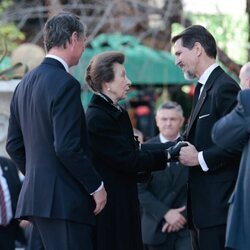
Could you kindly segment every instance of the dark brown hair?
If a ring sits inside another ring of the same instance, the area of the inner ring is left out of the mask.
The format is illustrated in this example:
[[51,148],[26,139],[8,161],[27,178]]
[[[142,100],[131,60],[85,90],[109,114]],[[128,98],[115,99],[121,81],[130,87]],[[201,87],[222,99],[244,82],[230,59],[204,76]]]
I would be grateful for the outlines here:
[[172,39],[172,43],[174,43],[178,40],[181,39],[182,43],[183,46],[189,49],[192,49],[195,43],[199,42],[204,49],[207,55],[212,58],[216,58],[217,53],[217,49],[216,42],[214,38],[210,32],[207,29],[200,25],[192,25],[187,28],[179,34],[173,37]]
[[101,92],[103,83],[112,81],[114,79],[114,75],[113,64],[116,63],[123,64],[125,59],[125,57],[123,53],[114,51],[107,51],[109,52],[104,52],[97,55],[92,58],[87,68],[85,78],[86,81],[91,90],[95,92]]

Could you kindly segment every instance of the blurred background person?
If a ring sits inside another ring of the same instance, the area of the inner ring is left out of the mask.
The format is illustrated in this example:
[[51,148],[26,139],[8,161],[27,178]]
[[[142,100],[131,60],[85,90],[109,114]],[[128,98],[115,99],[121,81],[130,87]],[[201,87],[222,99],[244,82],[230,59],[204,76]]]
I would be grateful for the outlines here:
[[229,249],[240,250],[246,250],[250,249],[250,240],[249,236],[250,232],[250,221],[249,217],[250,205],[250,89],[247,89],[240,92],[238,96],[238,104],[231,113],[220,119],[214,126],[212,136],[215,143],[220,147],[227,151],[231,154],[242,155],[241,159],[239,172],[234,191],[229,200],[229,209],[227,221],[226,240],[226,245]]
[[0,157],[0,250],[15,250],[15,241],[19,241],[24,246],[25,242],[24,232],[20,225],[18,220],[14,218],[17,204],[18,197],[21,189],[21,182],[19,178],[18,172],[13,162],[9,159],[5,157]]
[[244,89],[250,88],[250,62],[247,62],[247,63],[243,65],[241,69],[239,74],[240,84],[241,88]]
[[[187,179],[188,169],[180,165],[179,162],[167,162],[168,167],[163,170],[152,172],[152,178],[146,183],[142,183],[138,184],[139,191],[139,198],[142,209],[142,234],[143,242],[148,250],[191,250],[191,239],[189,230],[187,229],[186,216],[187,184]],[[169,141],[175,141],[180,139],[180,132],[184,122],[183,111],[181,106],[177,103],[169,101],[162,104],[158,109],[156,113],[156,124],[159,130],[159,134],[145,142],[148,143],[165,143]]]
[[[86,116],[90,146],[91,159],[102,177],[104,181],[108,196],[107,205],[97,218],[96,250],[143,250],[141,235],[140,214],[137,187],[137,173],[143,171],[150,171],[164,169],[167,161],[171,159],[164,149],[154,149],[154,151],[141,151],[135,140],[132,126],[127,111],[120,106],[118,102],[126,97],[130,87],[131,81],[127,77],[125,69],[123,65],[125,59],[122,53],[109,51],[96,55],[91,61],[86,72],[86,81],[94,94],[87,109]],[[167,150],[174,158],[179,150],[175,146]]]

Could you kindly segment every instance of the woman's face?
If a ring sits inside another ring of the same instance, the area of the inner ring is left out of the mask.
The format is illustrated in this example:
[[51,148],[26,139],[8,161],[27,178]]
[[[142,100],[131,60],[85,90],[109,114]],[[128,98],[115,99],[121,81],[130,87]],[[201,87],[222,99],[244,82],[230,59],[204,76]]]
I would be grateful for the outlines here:
[[110,82],[107,83],[107,95],[112,99],[114,103],[117,103],[118,101],[123,99],[126,98],[128,92],[130,88],[131,82],[128,78],[127,78],[125,69],[123,65],[118,63],[114,63],[113,67],[114,75],[114,80]]

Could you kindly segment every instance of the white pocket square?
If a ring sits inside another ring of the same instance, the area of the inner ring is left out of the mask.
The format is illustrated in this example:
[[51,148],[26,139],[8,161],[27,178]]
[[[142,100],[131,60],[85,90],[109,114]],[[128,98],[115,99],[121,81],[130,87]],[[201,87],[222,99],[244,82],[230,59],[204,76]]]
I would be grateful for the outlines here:
[[204,114],[206,115],[199,116],[199,120],[200,119],[204,118],[211,115],[209,114]]

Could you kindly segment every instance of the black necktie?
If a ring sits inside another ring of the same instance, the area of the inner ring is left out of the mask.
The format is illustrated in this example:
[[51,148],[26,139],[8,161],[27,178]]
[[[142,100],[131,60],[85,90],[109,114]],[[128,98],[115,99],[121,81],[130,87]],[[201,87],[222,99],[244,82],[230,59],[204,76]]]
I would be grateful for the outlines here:
[[195,88],[194,97],[193,102],[193,106],[195,106],[199,98],[201,87],[202,89],[202,84],[198,82]]

